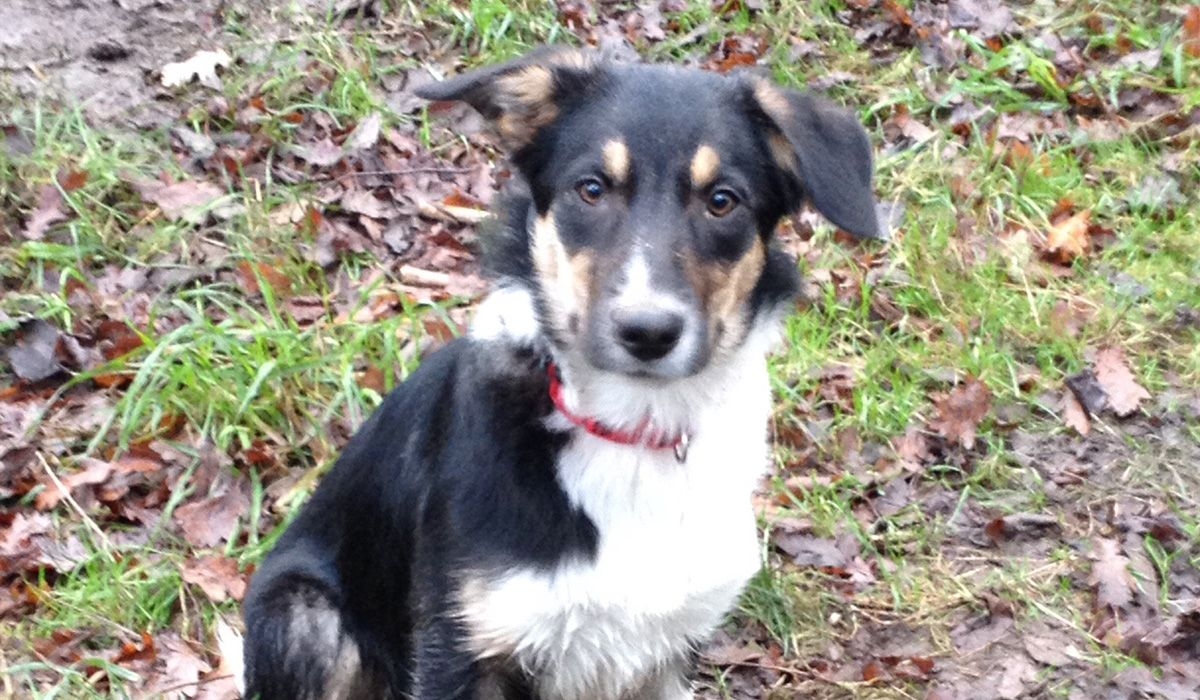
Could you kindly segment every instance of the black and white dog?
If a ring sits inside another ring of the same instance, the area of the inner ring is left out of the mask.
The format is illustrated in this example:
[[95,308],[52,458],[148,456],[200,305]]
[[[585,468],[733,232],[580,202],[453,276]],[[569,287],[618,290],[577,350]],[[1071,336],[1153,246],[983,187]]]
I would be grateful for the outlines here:
[[771,242],[776,222],[806,201],[840,227],[862,237],[879,235],[871,184],[872,160],[867,134],[852,116],[811,95],[781,89],[760,77],[608,61],[580,51],[547,49],[509,63],[460,76],[423,89],[430,100],[464,100],[493,122],[521,176],[502,206],[485,252],[497,281],[467,336],[432,354],[366,423],[254,577],[245,607],[247,696],[271,700],[314,698],[530,698],[574,700],[688,698],[694,652],[729,610],[761,560],[751,496],[768,464],[766,437],[771,400],[765,357],[798,288],[797,264]]

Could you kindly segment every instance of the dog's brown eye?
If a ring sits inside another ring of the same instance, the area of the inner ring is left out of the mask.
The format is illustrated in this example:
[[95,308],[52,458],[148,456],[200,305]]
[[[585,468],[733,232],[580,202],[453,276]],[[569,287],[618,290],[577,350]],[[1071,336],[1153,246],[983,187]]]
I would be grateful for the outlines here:
[[595,178],[587,178],[579,183],[576,188],[582,200],[589,205],[593,205],[597,204],[606,192],[606,187],[603,182]]
[[707,205],[708,212],[715,217],[721,217],[725,216],[734,210],[739,203],[737,197],[732,191],[721,189],[713,192],[709,197]]

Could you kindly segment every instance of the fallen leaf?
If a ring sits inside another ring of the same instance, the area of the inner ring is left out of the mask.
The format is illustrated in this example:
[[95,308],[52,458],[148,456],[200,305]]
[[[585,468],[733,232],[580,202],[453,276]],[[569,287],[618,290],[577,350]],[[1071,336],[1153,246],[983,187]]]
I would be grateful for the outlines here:
[[165,216],[172,221],[182,220],[192,224],[199,224],[207,217],[207,209],[226,193],[215,184],[205,181],[187,180],[174,183],[162,183],[155,181],[134,182],[134,186],[144,200],[158,206]]
[[151,698],[163,698],[167,700],[179,700],[196,697],[201,675],[212,670],[210,665],[188,644],[174,633],[168,633],[160,638],[157,643],[157,657],[150,672],[145,686],[139,689],[138,697]]
[[1062,402],[1063,419],[1066,424],[1081,435],[1086,437],[1091,431],[1091,423],[1087,412],[1072,391],[1068,389],[1063,393]]
[[1128,605],[1132,600],[1132,592],[1135,584],[1128,570],[1129,559],[1121,553],[1119,541],[1106,538],[1098,538],[1093,541],[1093,566],[1089,581],[1096,591],[1097,605],[1114,610],[1118,610]]
[[376,219],[389,219],[395,215],[396,209],[389,201],[376,197],[372,191],[363,189],[353,189],[344,193],[340,201],[342,209],[349,212]]
[[995,518],[984,526],[985,534],[996,544],[1021,537],[1040,537],[1045,535],[1049,530],[1058,529],[1059,525],[1058,518],[1052,515],[1031,513],[1017,513]]
[[1194,58],[1200,58],[1200,5],[1193,5],[1188,8],[1185,16],[1182,29],[1183,39],[1183,48],[1186,53]]
[[292,288],[292,280],[286,275],[274,267],[262,262],[254,263],[243,261],[237,265],[237,273],[244,290],[251,295],[256,295],[262,293],[260,279],[269,286],[277,299],[285,298],[290,295]]
[[1029,656],[1039,663],[1056,668],[1060,668],[1071,665],[1074,661],[1064,650],[1069,647],[1069,642],[1064,635],[1060,637],[1054,637],[1030,634],[1025,634],[1022,639],[1023,644]]
[[56,353],[60,332],[55,326],[42,319],[36,319],[22,323],[18,329],[14,344],[8,348],[6,355],[13,372],[17,377],[26,381],[35,382],[46,379],[60,372],[63,368],[56,357]]
[[345,156],[344,150],[327,137],[311,143],[298,145],[291,148],[290,153],[316,167],[326,167],[334,165]]
[[85,186],[89,178],[88,171],[72,170],[61,174],[58,178],[59,185],[64,192],[73,192],[78,190]]
[[231,57],[223,50],[219,49],[214,51],[202,50],[197,52],[185,61],[169,63],[163,66],[161,70],[161,82],[165,87],[172,88],[186,84],[196,79],[204,86],[216,89],[221,88],[221,82],[216,72],[218,68],[227,68],[231,62]]
[[1088,233],[1090,225],[1090,211],[1085,210],[1052,225],[1047,235],[1043,250],[1045,257],[1059,264],[1068,265],[1087,253],[1090,243]]
[[66,203],[59,188],[52,184],[40,187],[37,207],[27,221],[22,233],[23,238],[30,240],[42,240],[47,230],[54,224],[66,220],[68,216]]
[[213,603],[221,603],[228,599],[239,601],[243,598],[246,588],[246,580],[238,570],[237,561],[224,556],[214,555],[186,560],[182,568],[182,577],[185,582],[198,586]]
[[772,538],[773,544],[784,553],[791,557],[796,565],[805,567],[828,568],[844,568],[850,559],[838,546],[836,542],[831,539],[802,534],[796,534],[776,533]]
[[1118,417],[1126,417],[1138,410],[1141,401],[1151,398],[1149,392],[1137,382],[1129,368],[1123,352],[1119,347],[1108,347],[1097,352],[1094,365],[1096,381],[1106,394],[1108,399],[1108,405]]
[[986,385],[973,376],[968,378],[950,392],[935,398],[935,407],[939,416],[930,424],[932,428],[949,441],[968,449],[974,446],[978,426],[991,408],[991,394]]
[[185,539],[195,547],[215,547],[223,541],[227,541],[234,533],[238,520],[249,511],[250,500],[248,486],[244,480],[238,480],[232,484],[220,495],[203,498],[179,507],[174,514],[175,519],[179,524]]
[[359,123],[344,143],[344,152],[354,152],[363,151],[373,148],[378,142],[381,126],[381,117],[379,113],[372,113]]
[[988,39],[1004,34],[1013,33],[1019,29],[1011,11],[1003,0],[950,0],[948,7],[950,27],[973,29],[972,34],[984,39]]
[[[72,493],[75,489],[85,486],[104,484],[112,475],[114,468],[112,463],[92,458],[81,458],[80,465],[84,468],[64,476],[60,476],[60,480],[68,493]],[[48,510],[54,508],[62,498],[62,494],[54,484],[50,484],[35,498],[35,507],[39,510]]]

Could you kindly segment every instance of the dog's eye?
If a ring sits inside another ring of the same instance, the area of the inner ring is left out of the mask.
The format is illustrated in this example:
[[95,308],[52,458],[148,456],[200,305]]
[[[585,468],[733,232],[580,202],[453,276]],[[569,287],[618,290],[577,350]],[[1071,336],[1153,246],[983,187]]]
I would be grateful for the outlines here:
[[715,217],[723,217],[729,214],[738,206],[739,202],[737,196],[731,191],[727,189],[718,189],[711,193],[708,200],[707,205],[708,212]]
[[586,178],[577,184],[576,189],[579,195],[584,202],[590,205],[595,205],[602,199],[607,190],[605,184],[597,178]]

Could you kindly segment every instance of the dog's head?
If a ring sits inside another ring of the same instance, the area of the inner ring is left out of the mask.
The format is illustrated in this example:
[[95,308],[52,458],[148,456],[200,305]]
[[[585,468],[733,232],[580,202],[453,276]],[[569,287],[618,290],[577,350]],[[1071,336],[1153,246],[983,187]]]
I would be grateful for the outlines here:
[[871,189],[872,157],[866,133],[851,115],[813,96],[779,88],[757,75],[726,76],[675,67],[607,62],[585,52],[546,48],[516,61],[465,74],[421,89],[421,96],[436,100],[465,100],[492,121],[529,187],[533,205],[519,235],[529,276],[536,286],[544,331],[560,352],[574,354],[595,368],[627,375],[672,379],[693,375],[741,344],[754,323],[791,298],[798,284],[795,263],[770,244],[778,220],[808,201],[837,226],[861,237],[880,235]]

